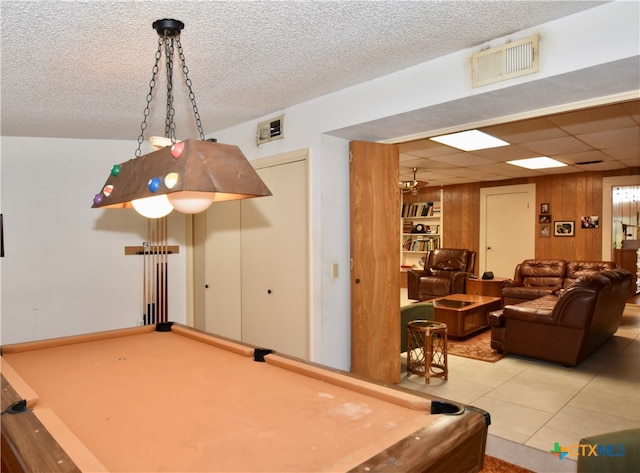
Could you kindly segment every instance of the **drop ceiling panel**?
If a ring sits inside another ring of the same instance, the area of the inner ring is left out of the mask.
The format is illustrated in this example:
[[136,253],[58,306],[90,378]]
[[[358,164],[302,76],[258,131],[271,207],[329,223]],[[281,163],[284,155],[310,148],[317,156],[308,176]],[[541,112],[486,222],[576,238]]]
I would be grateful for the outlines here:
[[592,150],[588,151],[579,153],[563,154],[555,156],[555,159],[567,164],[574,164],[582,162],[603,161],[616,161],[610,157],[600,151],[596,150]]
[[619,169],[619,163],[615,161],[604,161],[606,162],[583,165],[575,165],[575,167],[583,171],[607,171]]
[[604,107],[600,107],[569,113],[560,114],[550,118],[550,121],[570,134],[577,135],[628,127],[636,125],[635,121],[629,114],[628,110],[621,104]]
[[[439,169],[444,174],[456,174],[455,167],[468,168],[460,173],[469,176],[471,171],[476,172],[477,181],[483,180],[491,174],[512,178],[589,171],[606,171],[640,166],[640,99],[584,110],[576,111],[478,128],[483,131],[512,143],[508,146],[475,151],[466,153],[444,145],[435,144],[429,140],[416,140],[409,144],[412,155],[434,155],[432,159],[407,161],[422,171],[427,170],[425,180],[429,181],[429,186],[451,184],[430,176],[429,170]],[[570,165],[566,167],[543,170],[529,170],[506,164],[508,160],[533,157],[545,155]],[[570,134],[568,130],[597,130],[575,136]],[[578,165],[574,163],[600,160],[604,162],[586,165]],[[484,158],[490,161],[479,163],[476,158]],[[400,144],[400,151],[404,151],[405,144]]]
[[561,174],[568,174],[572,173],[581,172],[582,170],[577,167],[578,166],[569,165],[565,167],[559,167],[537,170],[542,174],[550,175]]
[[521,146],[534,152],[541,156],[545,156],[574,153],[581,152],[590,150],[590,147],[574,137],[568,136],[567,137],[557,138],[548,140],[524,143]]
[[578,136],[578,138],[589,145],[600,149],[609,148],[623,144],[626,145],[638,145],[640,142],[640,128],[633,126],[619,129],[595,132]]
[[404,160],[400,159],[400,164],[403,169],[400,170],[405,172],[411,174],[411,169],[415,167],[421,170],[444,169],[455,168],[456,166],[449,162],[442,162],[429,159],[416,159]]
[[534,175],[538,175],[542,174],[536,171],[504,163],[497,163],[493,164],[474,166],[472,169],[476,170],[481,173],[492,173],[500,175],[506,178],[513,178],[526,177]]
[[635,166],[640,165],[640,159],[638,146],[633,144],[624,144],[626,145],[612,147],[603,149],[603,153],[614,159],[623,161],[630,160],[635,160]]
[[456,153],[458,154],[437,157],[431,158],[432,160],[464,167],[467,166],[471,166],[483,164],[488,164],[495,161],[490,159],[481,157],[470,153]]
[[503,161],[521,159],[536,157],[537,154],[528,149],[515,145],[473,151],[473,154],[491,159],[495,161]]
[[516,144],[539,141],[563,137],[569,134],[562,130],[545,118],[538,118],[529,120],[515,122],[492,126],[483,128],[483,131],[491,135],[504,140],[512,144]]

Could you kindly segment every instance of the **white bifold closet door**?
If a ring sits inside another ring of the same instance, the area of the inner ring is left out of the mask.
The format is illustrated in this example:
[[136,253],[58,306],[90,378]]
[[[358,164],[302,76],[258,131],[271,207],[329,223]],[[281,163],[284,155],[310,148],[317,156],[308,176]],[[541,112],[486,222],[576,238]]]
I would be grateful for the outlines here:
[[205,245],[205,330],[305,359],[309,358],[308,250],[307,160],[303,158],[287,161],[266,159],[254,164],[258,173],[274,195],[267,197],[212,205],[206,215],[207,238]]

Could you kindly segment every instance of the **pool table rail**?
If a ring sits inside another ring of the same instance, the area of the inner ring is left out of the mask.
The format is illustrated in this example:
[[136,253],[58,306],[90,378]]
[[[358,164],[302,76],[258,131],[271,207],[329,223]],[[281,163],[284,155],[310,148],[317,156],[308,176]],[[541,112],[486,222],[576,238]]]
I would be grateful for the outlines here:
[[73,473],[81,471],[67,454],[58,442],[30,408],[21,413],[5,413],[8,408],[23,399],[5,378],[3,374],[0,374],[0,387],[1,397],[0,406],[2,410],[0,439],[1,443],[1,454],[0,459],[2,473],[42,472]]

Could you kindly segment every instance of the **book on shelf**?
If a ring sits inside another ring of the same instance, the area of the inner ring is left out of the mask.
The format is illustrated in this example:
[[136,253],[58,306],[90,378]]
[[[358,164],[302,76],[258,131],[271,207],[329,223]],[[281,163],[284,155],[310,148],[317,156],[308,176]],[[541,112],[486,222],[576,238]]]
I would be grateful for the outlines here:
[[421,203],[403,203],[402,208],[402,218],[421,217],[429,217],[440,212],[440,202],[423,202]]
[[431,251],[439,248],[439,239],[435,238],[415,239],[407,238],[403,243],[403,250],[408,251],[414,252]]

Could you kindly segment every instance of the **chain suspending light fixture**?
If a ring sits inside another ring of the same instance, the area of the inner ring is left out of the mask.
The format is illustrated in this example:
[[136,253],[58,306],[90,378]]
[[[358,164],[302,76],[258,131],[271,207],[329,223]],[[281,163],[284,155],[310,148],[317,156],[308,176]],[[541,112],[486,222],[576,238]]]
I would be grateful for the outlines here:
[[[170,19],[156,20],[152,25],[159,35],[158,45],[137,148],[134,159],[113,166],[110,174],[101,191],[94,196],[92,208],[134,208],[143,215],[150,218],[163,217],[175,209],[183,213],[192,214],[206,210],[213,202],[242,199],[272,195],[238,147],[205,139],[180,39],[180,32],[185,27],[181,21]],[[199,140],[188,139],[182,142],[176,140],[173,82],[173,67],[174,45],[177,47],[199,134]],[[141,150],[159,65],[163,50],[166,64],[167,90],[165,129],[165,138],[151,136],[150,140],[156,151],[141,156]]]

